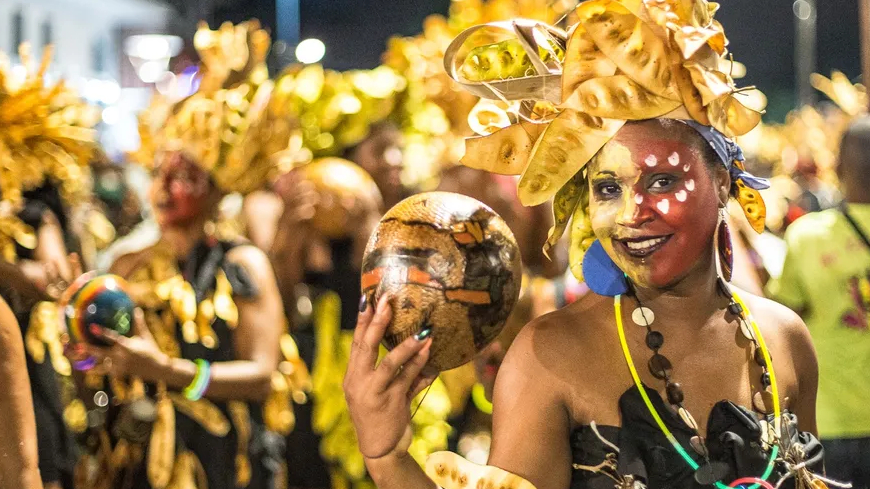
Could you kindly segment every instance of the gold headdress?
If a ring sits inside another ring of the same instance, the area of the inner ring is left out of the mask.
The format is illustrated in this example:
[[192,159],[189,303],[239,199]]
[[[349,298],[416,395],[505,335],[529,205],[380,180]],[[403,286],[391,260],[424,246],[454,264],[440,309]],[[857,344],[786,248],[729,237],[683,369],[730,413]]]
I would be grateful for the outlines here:
[[95,133],[93,128],[99,113],[88,107],[61,82],[46,87],[44,76],[50,62],[52,49],[44,48],[42,60],[38,68],[34,68],[29,48],[26,44],[19,48],[20,57],[25,69],[23,79],[18,78],[4,55],[0,61],[0,197],[0,250],[7,261],[15,261],[15,242],[27,248],[32,248],[37,244],[32,230],[14,216],[22,204],[22,192],[40,187],[48,178],[58,185],[67,204],[74,204],[86,197],[89,187],[88,163],[95,145]]
[[[555,223],[546,247],[551,246],[561,237],[573,213],[569,261],[579,279],[581,258],[594,239],[589,222],[584,167],[627,121],[664,117],[686,120],[715,128],[729,138],[744,134],[759,123],[765,100],[758,90],[738,90],[728,72],[730,64],[725,58],[727,41],[721,24],[712,19],[719,5],[705,0],[590,0],[579,5],[574,12],[575,23],[567,32],[541,22],[525,19],[474,26],[462,32],[445,52],[444,64],[448,73],[466,89],[481,97],[498,101],[502,114],[483,130],[483,136],[467,140],[463,165],[498,173],[521,175],[517,191],[524,205],[536,205],[554,197]],[[752,179],[737,176],[734,192],[755,228],[763,227],[764,206]],[[509,38],[498,43],[476,44],[471,50],[462,49],[468,39],[482,31],[500,31]],[[725,163],[742,171],[740,162]]]
[[277,78],[275,91],[270,108],[274,118],[287,127],[292,134],[279,170],[286,171],[297,165],[307,163],[314,158],[341,155],[343,151],[359,143],[368,136],[371,126],[388,118],[393,111],[396,95],[404,89],[404,79],[388,67],[382,66],[372,70],[357,70],[342,72],[327,70],[317,63],[305,66],[297,65],[290,66]]
[[159,151],[176,150],[183,152],[211,175],[217,186],[228,192],[247,193],[262,187],[275,165],[270,156],[286,146],[289,136],[280,125],[272,126],[268,107],[273,85],[269,79],[265,61],[270,45],[270,37],[257,21],[249,21],[236,25],[225,23],[215,32],[202,23],[194,37],[194,45],[201,59],[200,70],[202,76],[198,92],[172,105],[158,98],[150,109],[140,116],[141,148],[130,157],[148,169],[155,164],[155,156]]
[[[383,57],[384,64],[392,68],[407,80],[407,88],[401,96],[393,115],[403,131],[405,160],[413,163],[405,166],[403,180],[411,182],[417,187],[434,186],[443,166],[457,163],[462,154],[462,139],[471,134],[469,115],[479,101],[478,97],[466,91],[449,77],[443,68],[444,54],[454,37],[472,25],[518,17],[535,19],[547,23],[555,23],[574,6],[574,1],[542,2],[538,0],[452,0],[449,10],[449,18],[439,15],[431,15],[425,19],[422,33],[413,37],[393,37],[388,42],[388,48]],[[471,123],[474,127],[485,124],[490,115],[484,106],[477,109]]]

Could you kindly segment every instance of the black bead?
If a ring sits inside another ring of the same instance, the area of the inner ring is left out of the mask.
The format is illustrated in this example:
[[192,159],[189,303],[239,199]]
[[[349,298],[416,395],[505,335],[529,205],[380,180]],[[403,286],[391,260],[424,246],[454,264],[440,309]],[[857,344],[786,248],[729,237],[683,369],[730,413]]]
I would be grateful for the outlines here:
[[743,311],[742,307],[739,303],[735,302],[731,302],[728,306],[728,311],[732,314],[736,316],[741,316]]
[[666,390],[668,401],[671,405],[679,405],[683,402],[684,398],[684,394],[681,387],[679,383],[667,383]]
[[664,342],[664,337],[660,332],[656,331],[649,331],[646,336],[646,345],[651,349],[655,351],[661,348]]
[[762,386],[766,389],[766,388],[771,386],[771,381],[769,372],[765,371],[762,375],[761,378],[761,382]]
[[755,361],[759,366],[766,367],[766,363],[765,360],[764,355],[761,348],[757,346],[754,352],[754,359]]
[[670,375],[672,368],[670,361],[667,358],[660,354],[655,354],[650,359],[648,363],[648,368],[653,376],[661,380],[666,380]]

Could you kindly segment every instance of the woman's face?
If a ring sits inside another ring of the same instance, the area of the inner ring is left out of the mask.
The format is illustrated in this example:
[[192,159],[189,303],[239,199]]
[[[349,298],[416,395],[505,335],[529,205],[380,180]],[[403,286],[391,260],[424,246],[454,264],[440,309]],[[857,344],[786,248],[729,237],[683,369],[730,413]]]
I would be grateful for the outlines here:
[[710,169],[688,126],[676,127],[679,123],[664,126],[658,120],[626,124],[612,140],[607,143],[589,165],[588,172],[590,191],[590,214],[593,231],[608,254],[632,281],[644,287],[666,287],[680,281],[696,266],[710,266],[721,191],[719,183]]
[[168,152],[161,155],[153,174],[149,195],[157,223],[162,227],[167,226],[176,226],[188,224],[200,217],[207,208],[208,204],[211,185],[207,172],[179,152]]

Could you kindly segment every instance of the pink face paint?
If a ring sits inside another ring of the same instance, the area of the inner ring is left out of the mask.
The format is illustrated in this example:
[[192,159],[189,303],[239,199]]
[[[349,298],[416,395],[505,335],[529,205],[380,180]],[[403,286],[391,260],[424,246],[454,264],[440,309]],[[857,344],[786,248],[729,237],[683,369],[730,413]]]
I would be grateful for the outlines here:
[[[590,186],[590,220],[596,237],[616,264],[641,286],[664,287],[682,278],[702,260],[711,261],[710,244],[717,222],[718,202],[711,174],[703,161],[701,153],[653,121],[628,124],[609,142],[589,164]],[[666,243],[651,254],[640,257],[627,246],[632,239],[667,237]],[[658,165],[675,153],[679,155],[679,164]]]
[[663,199],[658,202],[656,206],[660,212],[661,211],[664,214],[668,214],[670,207],[669,201],[667,199]]
[[674,152],[668,157],[668,161],[671,166],[678,166],[680,162],[680,157],[678,153]]

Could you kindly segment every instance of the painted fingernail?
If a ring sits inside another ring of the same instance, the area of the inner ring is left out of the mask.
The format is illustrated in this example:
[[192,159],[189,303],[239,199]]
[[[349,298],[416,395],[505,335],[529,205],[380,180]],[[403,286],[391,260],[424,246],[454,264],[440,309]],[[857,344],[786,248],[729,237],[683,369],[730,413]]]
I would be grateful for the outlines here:
[[360,299],[359,306],[359,312],[363,312],[367,309],[368,305],[368,299],[366,294],[363,294]]
[[414,336],[417,341],[423,341],[429,337],[431,337],[430,336],[432,332],[432,328],[425,328],[419,332]]

